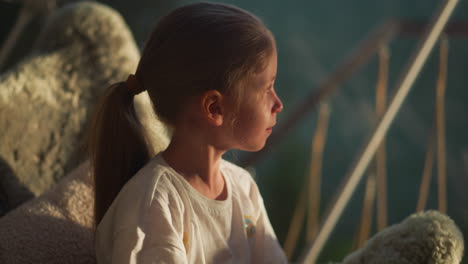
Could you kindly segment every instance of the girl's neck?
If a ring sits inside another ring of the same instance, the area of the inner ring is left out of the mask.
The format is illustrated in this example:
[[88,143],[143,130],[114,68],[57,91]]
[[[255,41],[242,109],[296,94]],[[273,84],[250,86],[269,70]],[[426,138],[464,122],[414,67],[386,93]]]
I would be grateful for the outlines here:
[[218,149],[214,146],[208,144],[200,137],[196,137],[197,133],[180,132],[180,131],[174,131],[170,144],[162,154],[164,159],[175,171],[181,175],[198,191],[203,195],[211,199],[222,200],[226,199],[227,193],[224,178],[221,174],[220,169],[220,165],[224,151]]

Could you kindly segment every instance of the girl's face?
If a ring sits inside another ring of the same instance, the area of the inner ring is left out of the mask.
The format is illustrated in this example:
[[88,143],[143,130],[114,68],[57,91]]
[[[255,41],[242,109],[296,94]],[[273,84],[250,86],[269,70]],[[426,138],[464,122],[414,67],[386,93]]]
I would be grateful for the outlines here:
[[233,132],[235,144],[235,148],[248,151],[257,151],[263,148],[268,137],[272,132],[273,127],[276,123],[276,114],[282,111],[283,107],[282,103],[275,91],[274,86],[277,70],[277,54],[275,50],[268,60],[265,68],[262,72],[251,75],[251,79],[244,83],[249,87],[243,87],[244,91],[239,110],[235,117]]

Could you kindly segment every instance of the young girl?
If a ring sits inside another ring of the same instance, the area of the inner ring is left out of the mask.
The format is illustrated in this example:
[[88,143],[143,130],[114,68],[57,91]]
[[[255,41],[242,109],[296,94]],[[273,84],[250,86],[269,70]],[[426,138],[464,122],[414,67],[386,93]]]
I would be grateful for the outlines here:
[[[110,86],[95,116],[88,143],[95,181],[96,252],[98,263],[285,263],[286,259],[276,239],[257,186],[250,175],[243,169],[222,159],[223,154],[230,149],[257,151],[263,147],[275,124],[277,114],[284,108],[274,89],[277,66],[276,44],[272,34],[257,17],[239,8],[230,5],[211,3],[197,3],[176,9],[160,21],[145,46],[136,73],[123,82]],[[166,150],[154,156],[149,150],[142,127],[133,109],[133,96],[143,91],[148,92],[158,117],[173,129],[171,141]]]

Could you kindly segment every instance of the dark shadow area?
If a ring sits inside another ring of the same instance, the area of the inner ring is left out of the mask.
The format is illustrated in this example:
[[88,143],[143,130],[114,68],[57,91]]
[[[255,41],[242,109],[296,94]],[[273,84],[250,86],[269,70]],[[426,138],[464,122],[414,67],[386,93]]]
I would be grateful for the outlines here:
[[18,180],[13,170],[5,160],[0,156],[0,216],[4,215],[24,202],[34,198],[34,194]]

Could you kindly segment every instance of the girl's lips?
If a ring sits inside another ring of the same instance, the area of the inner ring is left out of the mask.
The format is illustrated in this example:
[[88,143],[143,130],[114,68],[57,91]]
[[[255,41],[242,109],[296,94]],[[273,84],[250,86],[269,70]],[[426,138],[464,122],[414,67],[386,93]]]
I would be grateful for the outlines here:
[[272,126],[266,129],[267,131],[271,132],[273,128],[276,124],[273,124]]

